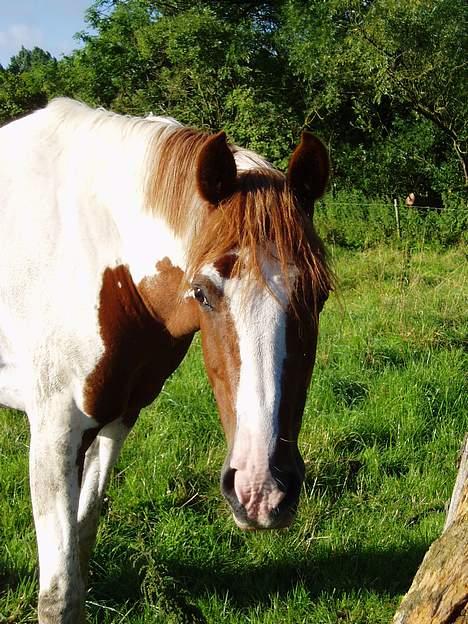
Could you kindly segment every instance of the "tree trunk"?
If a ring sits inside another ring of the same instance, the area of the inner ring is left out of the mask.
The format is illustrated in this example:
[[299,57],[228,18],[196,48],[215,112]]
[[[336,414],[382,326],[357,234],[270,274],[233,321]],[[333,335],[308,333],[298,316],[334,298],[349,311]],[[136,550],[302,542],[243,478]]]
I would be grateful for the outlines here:
[[468,434],[466,434],[462,449],[458,473],[443,533],[431,546],[425,556],[409,590],[402,602],[393,620],[393,624],[468,624]]
[[461,148],[459,143],[455,138],[453,141],[454,148],[462,168],[465,183],[465,187],[468,187],[468,163],[466,155],[466,151],[464,152]]

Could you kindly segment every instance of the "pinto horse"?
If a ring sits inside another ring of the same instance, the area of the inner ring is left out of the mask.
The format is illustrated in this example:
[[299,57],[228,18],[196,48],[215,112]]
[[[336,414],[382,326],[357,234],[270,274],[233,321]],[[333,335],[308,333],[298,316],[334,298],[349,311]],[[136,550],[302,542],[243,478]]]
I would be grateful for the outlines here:
[[216,398],[229,449],[221,476],[221,487],[239,527],[246,529],[286,527],[294,516],[305,469],[297,444],[306,393],[314,364],[319,314],[332,283],[323,248],[312,226],[313,202],[323,194],[330,170],[326,148],[312,134],[304,133],[284,176],[255,153],[228,144],[224,132],[211,135],[183,127],[172,119],[125,117],[59,98],[43,109],[0,129],[0,403],[27,412],[30,424],[30,485],[39,556],[40,578],[38,617],[40,624],[76,623],[84,620],[84,592],[89,558],[95,539],[100,509],[112,464],[141,409],[151,403],[186,354],[195,331],[200,330],[207,373]]

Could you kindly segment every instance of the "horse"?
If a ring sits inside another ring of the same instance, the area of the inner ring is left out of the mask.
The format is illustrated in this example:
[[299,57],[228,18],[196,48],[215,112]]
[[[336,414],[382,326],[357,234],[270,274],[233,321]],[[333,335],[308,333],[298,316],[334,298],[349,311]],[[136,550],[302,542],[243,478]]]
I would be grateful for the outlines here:
[[170,118],[123,116],[61,97],[39,110],[0,128],[0,209],[2,261],[0,265],[0,403],[27,413],[30,429],[30,487],[39,558],[38,623],[69,624],[84,621],[84,590],[102,502],[112,466],[141,409],[151,403],[183,359],[196,331],[200,330],[205,367],[217,404],[229,449],[221,473],[221,490],[240,529],[271,529],[289,526],[295,514],[304,477],[304,464],[298,449],[298,435],[315,358],[319,315],[333,283],[323,244],[312,226],[313,203],[324,193],[329,174],[329,154],[321,141],[306,131],[292,154],[286,176],[254,152],[229,144],[225,132],[211,134],[187,128]]

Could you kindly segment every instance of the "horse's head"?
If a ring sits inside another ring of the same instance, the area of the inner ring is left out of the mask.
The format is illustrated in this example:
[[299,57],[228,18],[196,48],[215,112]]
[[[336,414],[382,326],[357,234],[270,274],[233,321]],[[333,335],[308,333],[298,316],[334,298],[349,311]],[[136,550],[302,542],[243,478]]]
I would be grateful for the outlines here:
[[190,285],[187,295],[196,300],[206,369],[217,401],[229,448],[221,476],[221,488],[232,509],[237,524],[245,529],[286,527],[294,516],[304,475],[304,465],[297,444],[306,395],[314,364],[318,326],[318,315],[331,284],[322,247],[311,226],[313,203],[323,192],[328,178],[328,156],[322,144],[310,134],[304,134],[301,143],[292,155],[287,177],[267,167],[238,173],[234,156],[222,133],[211,138],[200,152],[197,171],[198,190],[208,206],[208,217],[193,242],[188,273]]

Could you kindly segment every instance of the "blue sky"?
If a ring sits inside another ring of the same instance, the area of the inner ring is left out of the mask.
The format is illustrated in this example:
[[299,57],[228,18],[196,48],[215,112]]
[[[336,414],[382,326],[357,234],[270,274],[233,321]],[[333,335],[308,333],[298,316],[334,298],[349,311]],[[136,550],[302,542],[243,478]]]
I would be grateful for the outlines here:
[[29,49],[35,46],[39,46],[58,58],[63,54],[67,54],[80,45],[72,38],[75,33],[85,28],[84,15],[85,10],[92,4],[92,0],[0,0],[0,65],[7,66],[12,55],[16,54],[22,45]]

